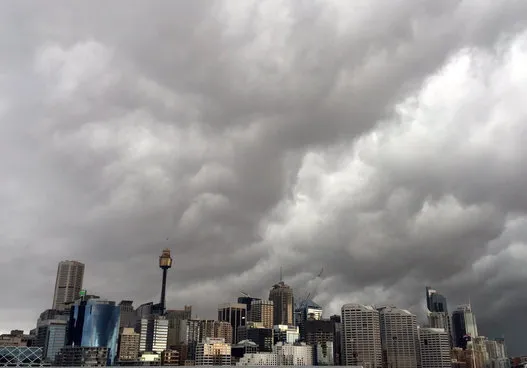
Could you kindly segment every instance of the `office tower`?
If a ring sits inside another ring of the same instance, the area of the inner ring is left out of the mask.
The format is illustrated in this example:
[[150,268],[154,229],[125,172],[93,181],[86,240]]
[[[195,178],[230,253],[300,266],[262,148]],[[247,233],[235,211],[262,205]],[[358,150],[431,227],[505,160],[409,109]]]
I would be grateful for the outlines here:
[[277,362],[279,366],[313,366],[313,347],[309,346],[304,343],[298,343],[292,344],[280,342],[274,346],[274,351],[277,355]]
[[417,319],[415,315],[406,310],[393,307],[383,307],[379,309],[381,341],[384,366],[402,368],[414,368],[418,366],[419,360],[419,344],[417,328]]
[[78,300],[71,310],[67,338],[67,346],[94,348],[107,348],[108,352],[108,363],[113,364],[117,351],[117,345],[119,332],[120,314],[120,309],[114,302],[100,299]]
[[136,312],[133,306],[133,301],[126,300],[122,300],[119,304],[120,310],[120,328],[134,328],[136,323]]
[[259,298],[255,298],[243,292],[240,292],[245,296],[241,297],[238,297],[238,300],[237,300],[239,304],[245,304],[246,306],[247,313],[248,317],[249,320],[251,308],[252,308],[252,304],[256,301],[262,300]]
[[274,325],[273,330],[274,344],[281,342],[291,344],[298,342],[300,338],[299,332],[299,328],[297,326],[279,325]]
[[257,299],[259,300],[253,300],[251,304],[251,308],[248,312],[248,321],[254,322],[258,322],[262,323],[265,328],[273,329],[273,316],[274,306],[273,301],[267,300],[263,300]]
[[341,335],[342,337],[341,320],[341,315],[334,315],[330,317],[330,321],[331,321],[333,326],[334,340],[334,364],[338,366],[342,365],[341,359],[342,353],[342,342]]
[[419,328],[418,331],[420,347],[421,363],[421,368],[451,368],[452,364],[450,342],[447,332],[441,328]]
[[202,342],[198,343],[196,349],[196,353],[195,366],[231,366],[231,346],[224,341],[223,339],[219,338],[207,338]]
[[306,320],[303,325],[304,329],[304,340],[307,345],[312,346],[314,355],[313,358],[315,365],[334,365],[334,322],[330,320],[315,319],[315,315],[311,315],[311,317]]
[[37,330],[37,336],[35,345],[43,348],[43,360],[50,363],[54,363],[57,355],[66,344],[68,321],[59,319],[48,320],[40,321]]
[[268,299],[273,302],[274,307],[273,312],[273,325],[294,325],[294,302],[293,289],[282,281],[274,285],[270,291]]
[[152,315],[147,318],[143,318],[139,321],[140,333],[140,342],[139,349],[140,353],[147,352],[160,353],[167,348],[168,332],[168,321],[165,316],[157,315]]
[[162,281],[161,290],[160,303],[153,305],[152,310],[153,314],[161,315],[165,315],[166,307],[166,303],[165,298],[166,288],[167,270],[172,267],[172,262],[171,253],[169,249],[164,249],[159,259],[159,266],[162,270]]
[[139,356],[140,334],[136,333],[133,328],[123,328],[119,336],[118,351],[118,356],[117,361],[121,364],[128,362],[136,362],[139,360]]
[[341,309],[342,331],[342,365],[361,365],[371,368],[382,368],[382,350],[380,334],[379,316],[379,312],[371,306],[356,304],[345,304]]
[[454,339],[455,346],[463,349],[467,349],[467,343],[473,339],[474,337],[478,336],[478,332],[477,327],[476,318],[472,310],[471,305],[461,305],[453,312],[452,317],[452,323]]
[[219,305],[218,310],[218,321],[223,321],[228,322],[232,325],[233,333],[233,343],[237,343],[239,341],[237,337],[237,328],[240,326],[245,326],[247,316],[246,305],[239,303],[227,303]]
[[429,327],[434,328],[441,328],[445,329],[450,337],[451,348],[453,347],[452,330],[450,315],[449,315],[446,298],[436,290],[428,286],[425,289],[426,293],[427,313]]
[[233,335],[234,335],[233,331],[232,326],[229,322],[219,321],[214,321],[213,328],[213,338],[220,338],[224,339],[225,343],[230,344],[234,343],[233,342]]
[[311,300],[303,300],[297,307],[295,310],[295,323],[299,328],[300,335],[300,339],[303,341],[305,338],[304,324],[309,318],[313,319],[318,320],[322,318],[323,309],[317,304]]
[[192,306],[186,305],[185,304],[184,309],[180,310],[167,310],[166,315],[168,322],[169,320],[168,342],[168,346],[174,346],[180,344],[180,325],[182,320],[191,319],[192,311]]
[[73,302],[77,299],[82,288],[85,265],[79,262],[66,260],[59,263],[56,278],[55,288],[52,309],[59,310],[69,309]]
[[242,326],[238,327],[237,335],[240,342],[246,340],[250,340],[258,345],[258,351],[263,352],[271,352],[273,344],[273,330],[264,326],[262,322],[248,322],[246,326]]

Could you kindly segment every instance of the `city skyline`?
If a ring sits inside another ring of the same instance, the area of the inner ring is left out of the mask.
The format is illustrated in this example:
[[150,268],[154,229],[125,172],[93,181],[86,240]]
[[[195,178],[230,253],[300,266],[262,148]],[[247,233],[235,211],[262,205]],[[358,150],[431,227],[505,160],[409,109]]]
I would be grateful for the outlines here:
[[393,304],[424,317],[424,285],[430,285],[448,298],[449,313],[470,300],[477,316],[478,330],[490,337],[505,335],[511,355],[523,354],[522,333],[527,327],[524,261],[527,251],[526,97],[527,93],[527,1],[435,0],[189,1],[152,0],[72,1],[0,0],[0,279],[9,281],[0,284],[0,329],[31,328],[41,312],[51,306],[58,261],[75,258],[86,265],[84,280],[87,291],[115,301],[160,302],[161,271],[158,266],[159,250],[171,248],[173,263],[167,274],[166,304],[177,310],[190,303],[198,317],[216,318],[218,304],[237,301],[240,291],[265,299],[283,267],[284,280],[300,299],[316,290],[314,300],[332,315],[346,303]]

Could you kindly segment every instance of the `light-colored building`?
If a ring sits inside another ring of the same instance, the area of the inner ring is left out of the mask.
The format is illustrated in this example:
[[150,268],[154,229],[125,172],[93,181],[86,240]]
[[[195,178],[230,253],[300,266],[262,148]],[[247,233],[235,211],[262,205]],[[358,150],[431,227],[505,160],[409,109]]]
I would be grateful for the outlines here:
[[231,366],[231,345],[226,343],[223,338],[206,338],[204,342],[199,342],[196,347],[195,366],[210,366],[214,365],[219,366]]
[[140,337],[139,352],[151,352],[160,353],[166,349],[167,349],[168,333],[168,320],[164,316],[152,315],[148,318],[143,318],[139,321],[140,325]]
[[254,300],[251,304],[251,308],[249,313],[248,320],[252,322],[257,322],[262,323],[264,328],[273,328],[273,317],[274,305],[273,301],[269,300]]
[[381,340],[382,348],[383,362],[385,367],[413,368],[417,367],[419,362],[419,341],[417,329],[417,319],[415,315],[406,310],[393,307],[379,307]]
[[357,304],[344,304],[341,309],[342,352],[342,365],[361,365],[367,368],[382,368],[382,349],[380,333],[380,326],[379,313],[373,306]]
[[37,338],[36,345],[43,348],[43,357],[46,362],[54,363],[56,356],[66,344],[67,321],[62,319],[54,319],[52,320],[39,320],[37,327]]
[[293,289],[282,281],[280,282],[274,285],[270,291],[268,300],[273,301],[274,306],[273,311],[273,325],[294,325],[294,302]]
[[133,328],[123,328],[119,336],[118,357],[118,362],[134,362],[138,361],[139,357],[140,334],[135,332]]
[[57,271],[53,303],[52,309],[59,310],[63,310],[69,307],[79,296],[79,294],[82,289],[85,265],[77,261],[72,261],[66,260],[59,263]]
[[277,355],[278,365],[283,366],[313,366],[313,347],[308,345],[304,343],[297,343],[293,344],[280,342],[274,346],[274,351]]
[[334,343],[331,341],[326,341],[324,342],[319,342],[314,345],[314,356],[316,360],[314,363],[318,366],[335,366],[334,357]]
[[450,340],[447,332],[441,328],[418,328],[419,341],[420,345],[421,364],[421,368],[451,368],[452,364],[450,344]]
[[472,308],[470,304],[467,305],[462,305],[458,306],[456,310],[452,314],[452,327],[454,338],[454,342],[455,346],[463,348],[467,348],[467,341],[464,336],[469,336],[472,338],[479,336],[475,314],[473,313]]
[[266,352],[264,353],[255,353],[245,354],[236,365],[243,366],[278,366],[278,355],[275,353]]
[[226,343],[231,344],[233,343],[233,331],[232,326],[229,322],[219,321],[214,321],[213,328],[213,336],[209,336],[215,338],[222,338],[224,339]]
[[299,331],[299,327],[295,326],[287,325],[275,325],[273,329],[274,333],[274,339],[275,343],[281,342],[286,343],[292,344],[298,341],[300,337]]

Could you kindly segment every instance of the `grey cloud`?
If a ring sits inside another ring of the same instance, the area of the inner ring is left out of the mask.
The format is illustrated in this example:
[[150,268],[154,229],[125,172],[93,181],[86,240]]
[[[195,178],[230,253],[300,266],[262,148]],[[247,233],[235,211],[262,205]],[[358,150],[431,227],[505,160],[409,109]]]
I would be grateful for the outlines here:
[[[302,294],[320,282],[318,300],[334,313],[347,301],[384,302],[388,299],[420,311],[424,281],[442,287],[453,303],[462,301],[467,289],[482,315],[482,329],[492,335],[515,325],[495,322],[501,312],[515,310],[526,303],[515,295],[522,277],[509,253],[524,246],[525,238],[511,238],[510,215],[522,217],[526,213],[524,164],[525,110],[516,97],[522,93],[521,74],[512,75],[515,67],[499,54],[526,26],[527,3],[520,1],[489,2],[473,1],[416,2],[410,0],[387,6],[385,2],[242,2],[127,2],[97,3],[55,2],[54,6],[22,1],[0,3],[0,70],[1,168],[0,201],[3,208],[0,248],[4,254],[0,275],[21,274],[16,288],[4,286],[0,291],[6,299],[0,328],[30,328],[40,310],[50,305],[56,261],[74,257],[87,262],[86,287],[111,299],[132,298],[139,303],[158,297],[159,276],[155,257],[168,245],[175,255],[168,296],[171,308],[192,302],[200,315],[212,316],[216,304],[233,297],[241,290],[265,296],[283,264],[288,281]],[[473,80],[457,69],[442,69],[462,49],[473,50]],[[324,266],[324,280],[308,282]],[[34,257],[33,265],[22,262],[28,254]],[[495,305],[487,314],[483,309],[491,302]],[[506,278],[494,279],[507,268]],[[488,288],[475,287],[488,280]]]

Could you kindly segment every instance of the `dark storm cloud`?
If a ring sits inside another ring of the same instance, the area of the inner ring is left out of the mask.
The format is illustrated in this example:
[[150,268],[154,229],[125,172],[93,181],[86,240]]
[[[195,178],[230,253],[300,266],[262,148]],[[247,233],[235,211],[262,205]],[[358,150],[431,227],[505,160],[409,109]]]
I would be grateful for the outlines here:
[[[54,5],[20,1],[0,4],[0,152],[2,221],[0,275],[16,279],[17,287],[3,286],[1,329],[30,328],[39,312],[51,304],[56,261],[74,258],[86,262],[86,288],[111,299],[133,298],[138,304],[159,297],[157,257],[162,248],[171,247],[175,257],[168,294],[170,308],[193,303],[199,315],[212,316],[216,304],[234,298],[240,289],[261,296],[277,280],[280,264],[300,297],[319,284],[317,300],[334,313],[347,301],[374,303],[392,301],[420,312],[424,282],[442,289],[454,304],[464,302],[469,292],[486,334],[512,334],[512,321],[498,322],[502,313],[526,306],[517,293],[525,278],[514,257],[525,248],[524,217],[527,205],[525,194],[525,108],[520,96],[525,96],[525,75],[519,66],[525,59],[526,5],[525,1],[406,1],[387,5],[385,1],[245,2],[119,2],[78,4],[56,1]],[[309,281],[324,266],[323,280]],[[518,316],[515,325],[527,323]]]

